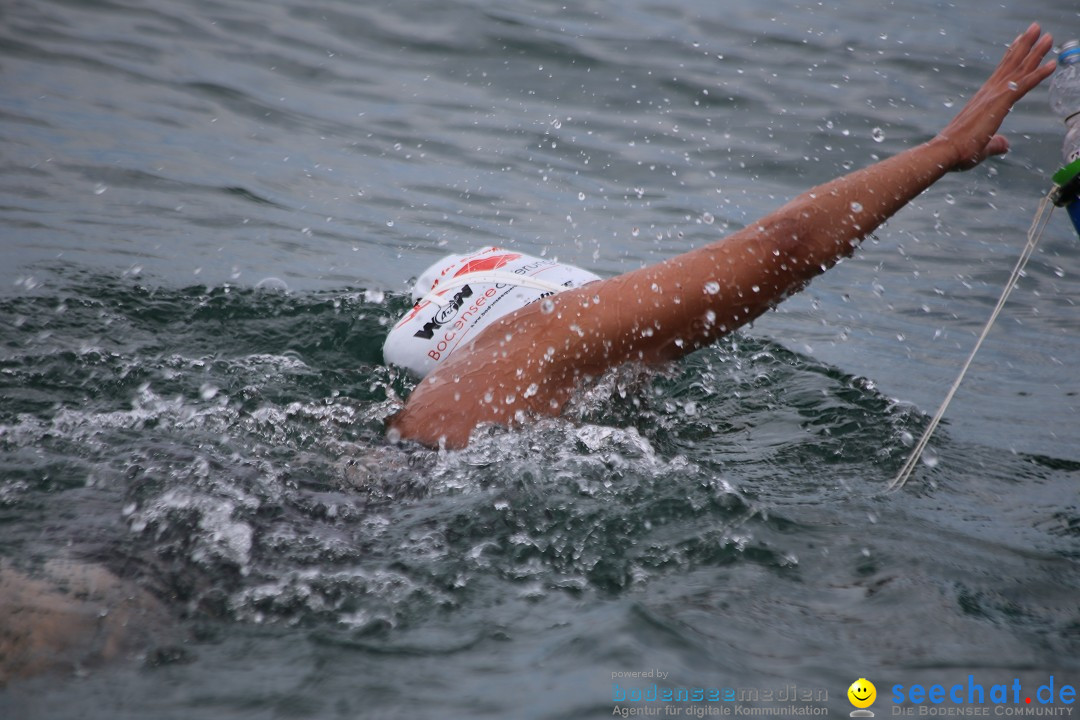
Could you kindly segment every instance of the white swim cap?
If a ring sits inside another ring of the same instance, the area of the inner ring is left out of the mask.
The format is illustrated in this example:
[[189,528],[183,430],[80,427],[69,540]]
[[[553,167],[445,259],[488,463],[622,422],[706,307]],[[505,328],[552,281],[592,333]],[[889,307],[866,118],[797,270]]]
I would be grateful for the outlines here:
[[425,270],[411,291],[416,305],[390,332],[383,346],[384,357],[388,363],[402,367],[423,378],[455,351],[477,336],[481,330],[503,316],[552,294],[600,279],[597,275],[580,268],[495,247],[489,247],[466,255],[449,255]]

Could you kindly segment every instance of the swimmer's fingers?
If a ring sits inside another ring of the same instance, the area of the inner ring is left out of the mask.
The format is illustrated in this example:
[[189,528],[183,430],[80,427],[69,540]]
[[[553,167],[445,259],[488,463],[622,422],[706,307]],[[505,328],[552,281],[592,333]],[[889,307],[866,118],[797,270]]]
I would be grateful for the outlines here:
[[1051,35],[1042,33],[1041,29],[1037,23],[1033,23],[1026,31],[1019,36],[1010,46],[988,84],[1003,83],[1014,93],[1013,103],[1039,84],[1054,71],[1056,64],[1053,60],[1043,63],[1043,59],[1050,50],[1053,42]]
[[1044,64],[1042,60],[1051,48],[1053,40],[1049,34],[1043,34],[1038,24],[1034,23],[1011,44],[993,73],[970,101],[968,105],[980,105],[983,112],[991,111],[993,119],[1002,118],[1012,106],[1053,72],[1056,63],[1052,60]]
[[1008,150],[1008,142],[1004,137],[996,134],[1011,107],[1053,72],[1055,65],[1053,61],[1043,64],[1042,59],[1052,46],[1052,36],[1043,34],[1038,24],[1033,24],[1013,42],[990,77],[939,135],[939,139],[946,142],[956,150],[956,160],[951,169],[964,170],[974,167],[991,155],[1000,154]]

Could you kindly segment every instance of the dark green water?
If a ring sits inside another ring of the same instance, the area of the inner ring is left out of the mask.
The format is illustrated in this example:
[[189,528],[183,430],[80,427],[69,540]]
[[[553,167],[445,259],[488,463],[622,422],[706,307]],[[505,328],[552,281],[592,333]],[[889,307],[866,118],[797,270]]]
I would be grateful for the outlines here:
[[163,600],[170,622],[134,657],[10,684],[0,692],[1,718],[610,718],[614,672],[661,669],[673,686],[825,689],[830,716],[847,717],[846,687],[861,676],[878,684],[880,718],[893,684],[978,682],[1080,683],[1080,412],[1077,238],[1058,216],[912,482],[900,495],[878,496],[941,398],[1004,283],[1056,158],[1061,134],[1039,90],[1008,119],[1014,153],[929,191],[851,259],[754,326],[654,377],[618,372],[582,394],[566,416],[518,433],[482,432],[467,451],[446,454],[385,443],[382,424],[412,386],[380,359],[386,328],[407,308],[407,281],[442,253],[493,243],[550,255],[608,274],[667,256],[741,226],[808,186],[929,136],[994,64],[1003,44],[1035,17],[1060,36],[1080,34],[1078,12],[1041,0],[1017,8],[978,3],[796,4],[623,3],[246,3],[11,3],[0,9],[0,258],[0,556],[30,571],[57,557],[98,563]]

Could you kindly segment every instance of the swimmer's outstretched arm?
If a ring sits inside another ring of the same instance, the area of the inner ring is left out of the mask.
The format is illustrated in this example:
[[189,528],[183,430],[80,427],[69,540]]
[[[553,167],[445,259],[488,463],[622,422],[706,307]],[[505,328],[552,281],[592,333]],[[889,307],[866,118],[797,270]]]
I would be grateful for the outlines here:
[[554,312],[544,313],[536,302],[495,322],[417,386],[403,410],[390,421],[391,433],[431,445],[465,447],[472,429],[483,422],[516,425],[531,413],[556,415],[580,381],[628,361],[657,362],[679,358],[757,317],[855,249],[859,241],[949,171],[973,168],[987,157],[1008,151],[1008,141],[996,132],[1013,105],[1054,71],[1054,62],[1041,63],[1053,41],[1035,23],[1012,43],[994,73],[958,114],[934,139],[863,169],[814,188],[738,233],[664,262],[553,296]]
[[[668,330],[652,334],[667,340],[631,342],[631,353],[641,350],[658,359],[680,356],[755,318],[843,257],[852,253],[858,242],[949,171],[973,168],[987,157],[1008,151],[1007,139],[995,134],[1013,105],[1053,71],[1054,63],[1040,64],[1053,41],[1034,24],[1012,44],[992,76],[941,133],[931,141],[810,190],[759,221],[725,239],[652,266],[615,278],[623,304],[636,298],[651,307],[643,316],[643,325],[659,323]],[[710,310],[717,316],[711,326],[705,319]]]

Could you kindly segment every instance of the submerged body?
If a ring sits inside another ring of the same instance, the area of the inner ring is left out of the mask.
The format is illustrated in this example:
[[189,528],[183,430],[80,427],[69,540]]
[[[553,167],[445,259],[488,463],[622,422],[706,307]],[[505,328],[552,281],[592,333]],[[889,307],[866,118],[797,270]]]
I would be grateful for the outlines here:
[[515,427],[535,415],[557,415],[581,383],[625,362],[656,363],[678,359],[757,317],[855,249],[859,241],[947,172],[972,168],[987,157],[1008,151],[1007,139],[995,134],[1013,105],[1054,71],[1054,62],[1041,63],[1053,41],[1034,24],[1012,43],[995,72],[941,133],[928,142],[806,192],[750,226],[719,241],[653,265],[555,295],[546,308],[534,303],[498,319],[427,375],[389,423],[391,435],[434,446],[465,447],[474,428],[484,423]]

